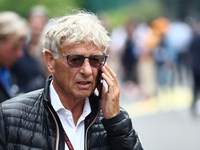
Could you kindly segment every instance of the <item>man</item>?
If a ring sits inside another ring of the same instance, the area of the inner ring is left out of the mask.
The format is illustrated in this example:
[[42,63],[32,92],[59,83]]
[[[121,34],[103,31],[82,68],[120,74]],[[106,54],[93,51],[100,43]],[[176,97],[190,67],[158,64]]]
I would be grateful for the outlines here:
[[9,69],[16,61],[18,59],[23,56],[23,46],[25,42],[25,39],[28,34],[29,30],[28,26],[25,20],[17,14],[14,12],[6,11],[0,13],[0,102],[4,102],[3,101],[12,97],[16,95],[17,91],[17,86],[12,83]]
[[[44,89],[39,90],[28,93],[7,101],[0,105],[0,150],[7,149],[23,150],[24,149],[67,150],[97,150],[95,149],[104,150],[143,150],[137,134],[132,127],[131,120],[128,115],[119,105],[119,90],[116,75],[105,62],[108,56],[104,54],[109,44],[110,39],[107,32],[98,19],[94,14],[84,12],[80,12],[76,14],[62,17],[59,19],[51,21],[51,25],[46,30],[44,41],[44,53],[48,70],[52,75],[48,77],[46,84]],[[94,92],[97,86],[99,90],[99,81],[100,71],[102,76],[108,86],[108,91],[103,84],[101,101]]]

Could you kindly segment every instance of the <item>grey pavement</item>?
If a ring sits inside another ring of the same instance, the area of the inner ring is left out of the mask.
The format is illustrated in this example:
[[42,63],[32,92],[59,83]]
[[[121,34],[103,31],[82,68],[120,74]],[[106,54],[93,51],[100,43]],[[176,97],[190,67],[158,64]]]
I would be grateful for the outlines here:
[[[200,150],[200,115],[194,117],[191,113],[190,108],[193,96],[192,91],[192,87],[193,83],[192,76],[191,72],[187,69],[183,68],[180,75],[176,70],[174,81],[174,88],[168,87],[163,90],[158,90],[157,96],[147,97],[143,97],[143,93],[140,92],[140,88],[132,84],[123,83],[120,79],[122,75],[118,71],[119,84],[121,93],[120,104],[122,107],[126,109],[132,119],[133,126],[138,133],[142,142],[144,150]],[[153,79],[155,77],[148,77]],[[145,86],[147,85],[145,81]]]
[[[147,99],[141,99],[140,92],[135,92],[137,88],[133,88],[129,87],[123,91],[124,88],[122,86],[121,100],[121,104],[128,112],[132,119],[133,126],[138,133],[142,142],[144,150],[200,150],[200,115],[193,116],[190,110],[190,107],[193,95],[192,94],[192,81],[191,76],[185,73],[184,69],[184,82],[178,83],[178,76],[175,81],[175,88],[169,90],[166,90],[160,93],[155,97],[151,97]],[[139,98],[132,99],[134,96]],[[127,93],[131,93],[127,97]]]
[[158,113],[151,115],[144,116],[142,117],[132,118],[134,128],[135,128],[140,136],[144,150],[200,150],[200,116],[194,117],[191,115],[189,110],[187,109],[188,110],[174,111],[173,113],[173,111],[165,113]]

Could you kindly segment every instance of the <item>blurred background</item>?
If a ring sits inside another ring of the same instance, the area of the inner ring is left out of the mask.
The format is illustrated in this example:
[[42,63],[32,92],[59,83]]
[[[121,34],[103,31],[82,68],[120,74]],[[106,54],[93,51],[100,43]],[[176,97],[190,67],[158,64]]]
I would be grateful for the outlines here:
[[[120,103],[128,112],[133,121],[133,125],[139,134],[145,150],[200,150],[200,143],[198,137],[200,134],[200,104],[199,100],[200,78],[200,1],[196,0],[96,0],[32,0],[0,0],[0,12],[5,11],[13,11],[27,19],[31,31],[26,43],[24,50],[25,55],[16,62],[10,71],[15,75],[17,90],[22,93],[43,87],[44,81],[48,74],[42,57],[41,46],[39,39],[48,19],[66,14],[74,9],[83,9],[96,13],[104,23],[104,25],[109,32],[112,40],[108,49],[109,58],[108,63],[118,76],[120,90],[121,90]],[[40,17],[33,17],[34,15]]]

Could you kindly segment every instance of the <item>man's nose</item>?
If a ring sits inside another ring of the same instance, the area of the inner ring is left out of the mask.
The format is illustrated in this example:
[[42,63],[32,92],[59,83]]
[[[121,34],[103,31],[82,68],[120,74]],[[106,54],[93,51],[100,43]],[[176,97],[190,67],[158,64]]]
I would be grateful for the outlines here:
[[81,73],[82,73],[88,76],[92,74],[92,68],[89,62],[89,60],[87,57],[84,61],[83,65],[81,67]]

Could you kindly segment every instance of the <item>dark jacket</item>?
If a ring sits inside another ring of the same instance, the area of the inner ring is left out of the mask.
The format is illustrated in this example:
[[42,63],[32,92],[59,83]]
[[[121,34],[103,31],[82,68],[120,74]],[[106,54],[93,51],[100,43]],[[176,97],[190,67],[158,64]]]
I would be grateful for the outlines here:
[[11,98],[1,83],[0,84],[0,103],[6,100],[7,99]]
[[191,67],[195,74],[199,74],[197,75],[200,76],[200,60],[199,62],[200,58],[200,35],[195,35],[197,36],[194,36],[192,41],[191,41],[189,49],[190,51],[189,50],[191,57],[190,55],[191,59]]
[[[49,86],[53,76],[50,76],[46,82],[45,88],[40,90],[34,91],[14,98],[6,101],[0,104],[0,150],[52,150],[56,149],[60,150],[64,150],[65,141],[63,129],[60,121],[58,116],[54,110],[50,102],[49,91]],[[98,116],[99,105],[98,100],[96,95],[92,94],[89,98],[91,106],[92,111],[86,119],[85,124],[86,133],[85,134],[85,149],[90,150],[142,150],[142,148],[138,137],[135,131],[132,127],[131,120],[126,112],[122,108],[120,113],[116,116],[108,120],[104,119],[102,111],[101,110]]]
[[26,45],[24,49],[24,53],[23,57],[18,60],[10,69],[13,76],[15,77],[16,83],[17,84],[19,88],[19,92],[24,93],[43,88],[45,84],[45,75],[44,70],[38,60],[32,56],[28,53],[28,45]]

